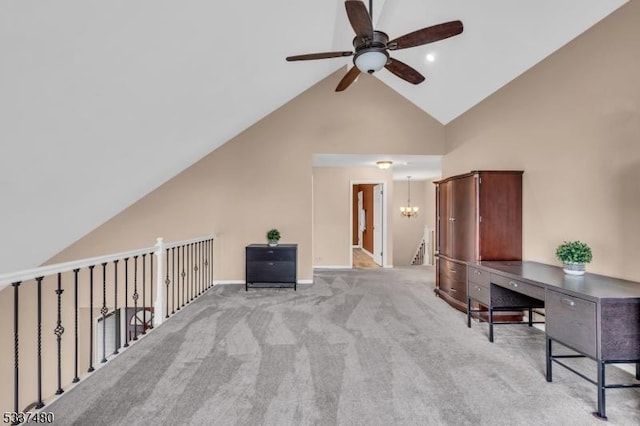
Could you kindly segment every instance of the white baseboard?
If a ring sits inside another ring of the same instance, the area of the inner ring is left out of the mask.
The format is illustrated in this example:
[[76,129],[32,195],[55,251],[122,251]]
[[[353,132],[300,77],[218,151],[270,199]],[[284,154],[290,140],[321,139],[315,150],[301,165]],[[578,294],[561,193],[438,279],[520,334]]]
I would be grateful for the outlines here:
[[322,265],[318,266],[313,266],[313,269],[352,269],[352,266],[350,265]]
[[244,285],[246,281],[242,280],[215,280],[214,283],[214,285],[223,285],[236,284],[240,284]]
[[[214,282],[214,286],[221,285],[235,285],[239,284],[243,285],[246,283],[245,280],[217,280],[215,281]],[[303,279],[301,280],[297,280],[297,284],[313,284],[313,279]]]

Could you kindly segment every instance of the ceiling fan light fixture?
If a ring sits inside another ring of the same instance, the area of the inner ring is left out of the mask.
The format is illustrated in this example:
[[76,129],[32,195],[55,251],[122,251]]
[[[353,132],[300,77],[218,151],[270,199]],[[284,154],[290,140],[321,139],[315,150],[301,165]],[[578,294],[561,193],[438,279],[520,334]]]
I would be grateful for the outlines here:
[[355,59],[354,57],[354,62],[356,66],[361,72],[371,74],[375,72],[379,71],[385,66],[388,61],[389,55],[385,50],[381,49],[381,50],[376,49],[374,50],[369,50],[357,53]]

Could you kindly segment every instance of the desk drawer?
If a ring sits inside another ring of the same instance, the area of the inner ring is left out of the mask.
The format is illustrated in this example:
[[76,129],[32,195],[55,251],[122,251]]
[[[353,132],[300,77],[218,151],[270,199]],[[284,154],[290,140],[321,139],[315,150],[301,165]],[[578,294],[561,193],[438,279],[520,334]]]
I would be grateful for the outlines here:
[[[480,302],[481,303],[486,305],[490,305],[490,283],[482,283],[472,282],[470,275],[468,283],[468,297]],[[488,274],[485,272],[486,276]]]
[[446,259],[440,258],[440,268],[441,274],[447,276],[453,280],[462,282],[466,284],[467,276],[467,268],[466,264],[454,262]]
[[293,283],[296,279],[296,266],[294,262],[282,261],[249,261],[247,264],[247,272],[246,281],[251,283],[255,282],[278,283]]
[[467,302],[466,287],[466,283],[461,281],[451,279],[451,278],[445,275],[440,277],[440,290],[446,292],[450,296],[457,300],[466,304]]
[[584,354],[595,358],[597,356],[596,335],[596,304],[586,300],[566,295],[555,291],[547,291],[545,304],[546,318],[546,332],[548,336]]
[[544,288],[540,287],[517,280],[511,279],[507,277],[500,275],[491,273],[491,282],[500,286],[511,290],[531,297],[540,300],[545,300]]
[[246,250],[246,261],[296,261],[296,252],[295,248],[285,247],[275,247],[271,248],[263,247],[248,247]]
[[490,273],[484,270],[477,268],[469,266],[467,274],[469,281],[479,284],[489,286],[490,282]]

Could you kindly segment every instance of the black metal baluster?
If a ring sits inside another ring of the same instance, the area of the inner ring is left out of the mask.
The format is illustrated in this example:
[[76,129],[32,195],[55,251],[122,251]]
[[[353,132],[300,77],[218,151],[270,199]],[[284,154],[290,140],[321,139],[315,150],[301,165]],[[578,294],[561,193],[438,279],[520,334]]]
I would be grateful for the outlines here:
[[180,296],[181,292],[180,287],[180,269],[181,271],[180,262],[180,246],[178,246],[177,249],[177,301],[177,306],[176,311],[178,311],[181,309],[180,304]]
[[208,289],[207,278],[208,268],[207,247],[206,241],[202,242],[203,251],[203,255],[202,257],[203,261],[202,266],[203,264],[203,269],[202,273],[203,277],[203,294]]
[[129,276],[128,271],[128,262],[129,258],[125,258],[125,292],[124,296],[125,304],[125,312],[124,316],[125,320],[125,334],[124,339],[125,343],[124,343],[123,347],[129,347],[129,324],[130,322],[128,318],[128,280]]
[[78,367],[78,356],[79,358],[78,343],[79,340],[78,333],[78,274],[80,269],[73,269],[74,275],[74,377],[71,383],[75,383],[79,382]]
[[169,286],[171,282],[169,278],[169,248],[167,248],[166,251],[166,263],[165,261],[166,269],[166,277],[165,281],[166,289],[166,296],[165,301],[166,311],[166,315],[165,319],[169,317]]
[[55,292],[57,295],[57,324],[54,333],[57,338],[57,370],[58,388],[54,394],[59,395],[65,391],[62,388],[62,367],[61,356],[62,358],[61,341],[62,335],[64,332],[64,327],[62,326],[61,307],[61,297],[64,290],[62,288],[62,282],[61,273],[58,273],[57,288]]
[[[11,284],[14,288],[14,412],[16,413],[20,412],[19,407],[19,287],[22,282],[15,282]],[[17,421],[13,421],[14,425],[18,424]]]
[[210,267],[211,273],[210,271],[211,277],[211,285],[213,288],[214,284],[214,280],[215,276],[214,274],[215,270],[214,257],[214,241],[212,238],[210,241],[211,250],[210,253]]
[[200,260],[200,294],[204,294],[204,269],[205,271],[204,264],[204,247],[203,242],[199,242],[200,257],[199,262]]
[[204,263],[205,267],[205,290],[208,290],[210,287],[210,281],[209,260],[209,243],[207,239],[204,244],[205,246],[205,259]]
[[141,334],[143,335],[146,334],[146,256],[146,252],[142,256],[142,295],[143,293],[142,299],[142,303],[143,325]]
[[[153,296],[154,282],[154,264],[153,266],[154,252],[150,253],[150,279],[151,283],[150,292],[150,300],[152,311],[152,319],[150,323],[150,329],[154,329],[153,322],[153,317],[156,313],[155,312],[154,300]],[[159,280],[162,277],[158,277]]]
[[118,264],[119,260],[114,260],[114,311],[115,319],[114,323],[115,347],[113,355],[118,355],[121,341],[120,330],[121,329],[120,322],[120,315],[118,311]]
[[102,353],[103,357],[102,358],[101,363],[107,363],[106,354],[106,314],[108,313],[108,309],[106,305],[106,268],[107,262],[102,263],[103,291],[103,303],[100,312],[102,316],[102,346],[103,344]]
[[189,246],[188,254],[189,260],[189,281],[190,297],[190,301],[193,301],[195,292],[193,287],[194,283],[193,276],[193,244],[192,242]]
[[137,287],[138,263],[138,257],[137,254],[134,258],[134,292],[132,296],[134,303],[134,313],[133,317],[134,323],[134,341],[138,340],[138,307],[137,303],[139,295],[138,296]]
[[37,384],[38,400],[35,407],[38,409],[44,407],[44,403],[42,397],[42,338],[41,334],[42,328],[42,305],[41,288],[43,277],[36,278],[37,284]]
[[181,271],[182,283],[182,305],[180,306],[184,307],[185,305],[185,275],[186,277],[185,268],[185,245],[183,245],[182,248],[182,267]]
[[210,240],[206,240],[207,252],[207,289],[211,289],[212,277],[211,271],[212,267],[211,256],[211,251]]
[[197,244],[193,243],[192,251],[193,255],[193,263],[192,267],[193,271],[193,281],[194,295],[194,299],[196,299],[198,295],[197,270],[198,270],[197,265]]
[[211,287],[215,286],[214,285],[215,271],[215,266],[214,259],[213,257],[215,252],[213,244],[214,244],[213,237],[211,240]]
[[88,372],[94,372],[93,361],[93,283],[93,272],[95,265],[89,266],[90,274],[90,306],[89,313],[90,317],[89,324],[90,335],[89,342],[89,365]]
[[196,286],[196,296],[199,296],[201,292],[200,291],[200,276],[198,272],[199,270],[198,264],[200,259],[199,244],[200,243],[196,243],[195,251],[196,253],[196,261],[194,269],[195,270]]
[[206,259],[207,261],[206,254],[206,246],[205,241],[201,242],[202,250],[202,290],[203,294],[205,292],[207,287],[206,278],[207,265]]
[[175,291],[176,277],[175,256],[175,247],[171,247],[172,257],[172,280],[173,278],[171,294],[172,296],[172,310],[171,315],[175,314]]

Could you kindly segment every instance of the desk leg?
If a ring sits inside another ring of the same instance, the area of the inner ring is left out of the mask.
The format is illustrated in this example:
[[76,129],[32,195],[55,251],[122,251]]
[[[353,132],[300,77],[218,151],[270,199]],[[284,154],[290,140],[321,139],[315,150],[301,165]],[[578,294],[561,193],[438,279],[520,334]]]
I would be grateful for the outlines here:
[[638,363],[636,363],[636,379],[639,380],[640,380],[640,362]]
[[605,408],[605,366],[606,366],[604,361],[598,360],[597,384],[598,390],[598,411],[593,413],[595,417],[603,420],[607,420]]
[[470,328],[471,326],[471,299],[469,298],[467,298],[467,327]]
[[493,321],[493,311],[492,307],[489,307],[489,340],[490,342],[494,342],[494,338]]
[[533,310],[530,306],[528,309],[528,326],[531,327],[533,326]]
[[546,340],[546,381],[548,382],[552,382],[552,342],[551,338],[547,337]]

